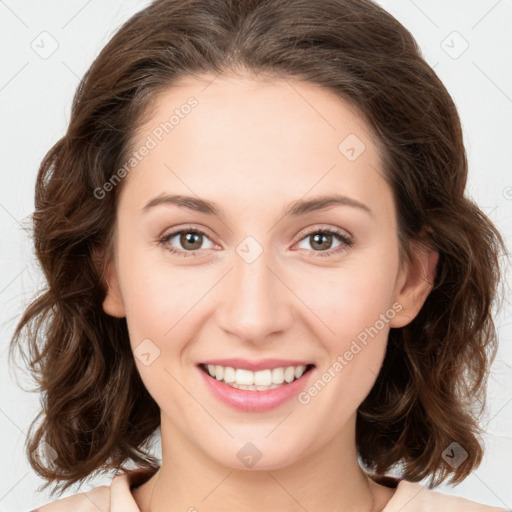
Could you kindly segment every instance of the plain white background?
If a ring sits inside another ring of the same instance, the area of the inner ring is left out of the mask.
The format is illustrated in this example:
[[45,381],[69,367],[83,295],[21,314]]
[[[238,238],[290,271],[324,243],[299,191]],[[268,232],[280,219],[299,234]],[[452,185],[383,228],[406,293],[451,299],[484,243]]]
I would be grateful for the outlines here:
[[[30,468],[24,452],[25,435],[40,406],[38,394],[21,391],[7,368],[7,348],[15,325],[28,301],[43,283],[25,227],[32,212],[35,178],[40,161],[53,144],[65,133],[73,95],[82,75],[122,22],[149,3],[141,0],[110,0],[26,1],[0,0],[0,38],[3,56],[0,77],[1,131],[0,136],[1,181],[0,196],[0,299],[1,303],[0,438],[1,469],[0,488],[0,511],[24,512],[51,501],[48,494],[35,492],[42,481]],[[425,57],[452,94],[461,115],[470,166],[468,192],[504,234],[509,248],[512,232],[512,63],[509,58],[512,45],[512,0],[451,1],[439,0],[381,0],[380,4],[404,24],[416,38]],[[489,383],[488,408],[482,423],[486,426],[486,454],[482,465],[458,487],[440,486],[438,490],[488,504],[512,508],[511,468],[512,448],[512,340],[510,295],[506,293],[496,322],[500,336],[500,348]],[[65,496],[111,482],[107,475],[67,491]],[[31,383],[21,374],[18,379],[27,386]]]

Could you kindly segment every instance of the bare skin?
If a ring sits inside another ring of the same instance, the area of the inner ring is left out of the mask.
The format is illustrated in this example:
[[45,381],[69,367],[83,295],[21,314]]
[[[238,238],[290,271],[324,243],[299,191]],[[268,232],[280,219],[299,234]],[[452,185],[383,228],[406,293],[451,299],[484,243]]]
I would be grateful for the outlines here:
[[[295,81],[256,82],[252,77],[223,76],[202,81],[190,78],[164,92],[132,143],[134,150],[144,145],[149,135],[192,95],[199,102],[138,164],[124,180],[117,212],[114,258],[109,263],[107,279],[109,288],[103,307],[110,316],[126,317],[132,349],[148,338],[160,354],[148,365],[135,358],[142,380],[161,410],[162,467],[149,481],[132,491],[141,512],[210,511],[365,511],[382,510],[395,490],[373,483],[359,467],[355,442],[356,410],[373,386],[384,358],[389,328],[405,326],[416,316],[431,289],[437,254],[414,245],[412,261],[400,261],[395,208],[391,189],[383,177],[380,156],[368,126],[350,106],[323,88]],[[205,386],[196,364],[208,359],[238,357],[254,360],[273,357],[298,359],[315,365],[308,382],[315,383],[369,326],[375,326],[384,314],[383,326],[306,405],[295,398],[268,412],[239,412],[218,401]],[[167,203],[143,208],[161,194],[179,194],[213,201],[226,214],[223,218]],[[284,214],[293,201],[307,200],[334,193],[350,198],[352,202],[294,216]],[[338,146],[350,134],[355,134],[366,148],[352,161]],[[248,469],[236,454],[250,441],[263,455],[254,466]],[[191,250],[178,235],[159,243],[168,234],[179,229],[204,231]],[[313,236],[326,229],[338,229],[352,244],[333,236],[319,249]],[[241,257],[236,247],[259,248],[263,251],[251,264]],[[242,244],[248,236],[257,242],[252,246]]]

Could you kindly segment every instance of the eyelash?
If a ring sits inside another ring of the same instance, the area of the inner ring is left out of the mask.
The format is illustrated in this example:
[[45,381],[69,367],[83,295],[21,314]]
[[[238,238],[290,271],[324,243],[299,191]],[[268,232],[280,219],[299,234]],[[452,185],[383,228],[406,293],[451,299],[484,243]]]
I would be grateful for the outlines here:
[[[342,244],[333,250],[323,251],[307,251],[315,257],[331,257],[349,248],[353,245],[354,241],[342,231],[332,228],[316,229],[305,234],[299,241],[299,242],[314,234],[326,234],[335,236]],[[190,233],[202,235],[209,238],[205,232],[199,229],[190,227],[191,228],[184,228],[167,234],[158,240],[159,244],[165,247],[165,249],[172,253],[182,257],[196,257],[201,250],[189,251],[178,250],[167,245],[169,241],[177,235],[184,233]]]

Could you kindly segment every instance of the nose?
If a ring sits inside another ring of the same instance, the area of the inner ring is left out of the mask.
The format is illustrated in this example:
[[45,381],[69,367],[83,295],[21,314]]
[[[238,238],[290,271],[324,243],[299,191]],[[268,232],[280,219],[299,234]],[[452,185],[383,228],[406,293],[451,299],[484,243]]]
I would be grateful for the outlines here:
[[220,304],[216,312],[219,325],[224,331],[244,341],[255,344],[267,343],[272,335],[284,334],[290,327],[293,320],[293,295],[286,285],[284,277],[280,275],[279,268],[275,259],[269,257],[271,251],[264,250],[254,261],[246,260],[237,253],[234,254],[233,267],[226,279],[221,292]]

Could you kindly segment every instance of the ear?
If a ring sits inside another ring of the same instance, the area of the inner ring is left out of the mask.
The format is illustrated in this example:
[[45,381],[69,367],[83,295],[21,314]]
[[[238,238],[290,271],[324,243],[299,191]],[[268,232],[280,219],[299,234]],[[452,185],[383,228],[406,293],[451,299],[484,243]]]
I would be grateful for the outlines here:
[[114,259],[113,257],[105,258],[105,251],[102,251],[101,254],[96,251],[94,257],[97,269],[103,268],[99,273],[101,276],[102,282],[106,289],[106,294],[102,305],[103,309],[108,315],[119,318],[122,318],[126,316],[125,309],[121,294],[117,272]]
[[436,268],[439,257],[439,253],[434,250],[429,248],[417,241],[411,241],[411,254],[410,261],[404,262],[398,278],[395,293],[395,301],[403,307],[390,322],[390,327],[402,327],[410,323],[417,315],[427,298],[432,289],[435,278]]

